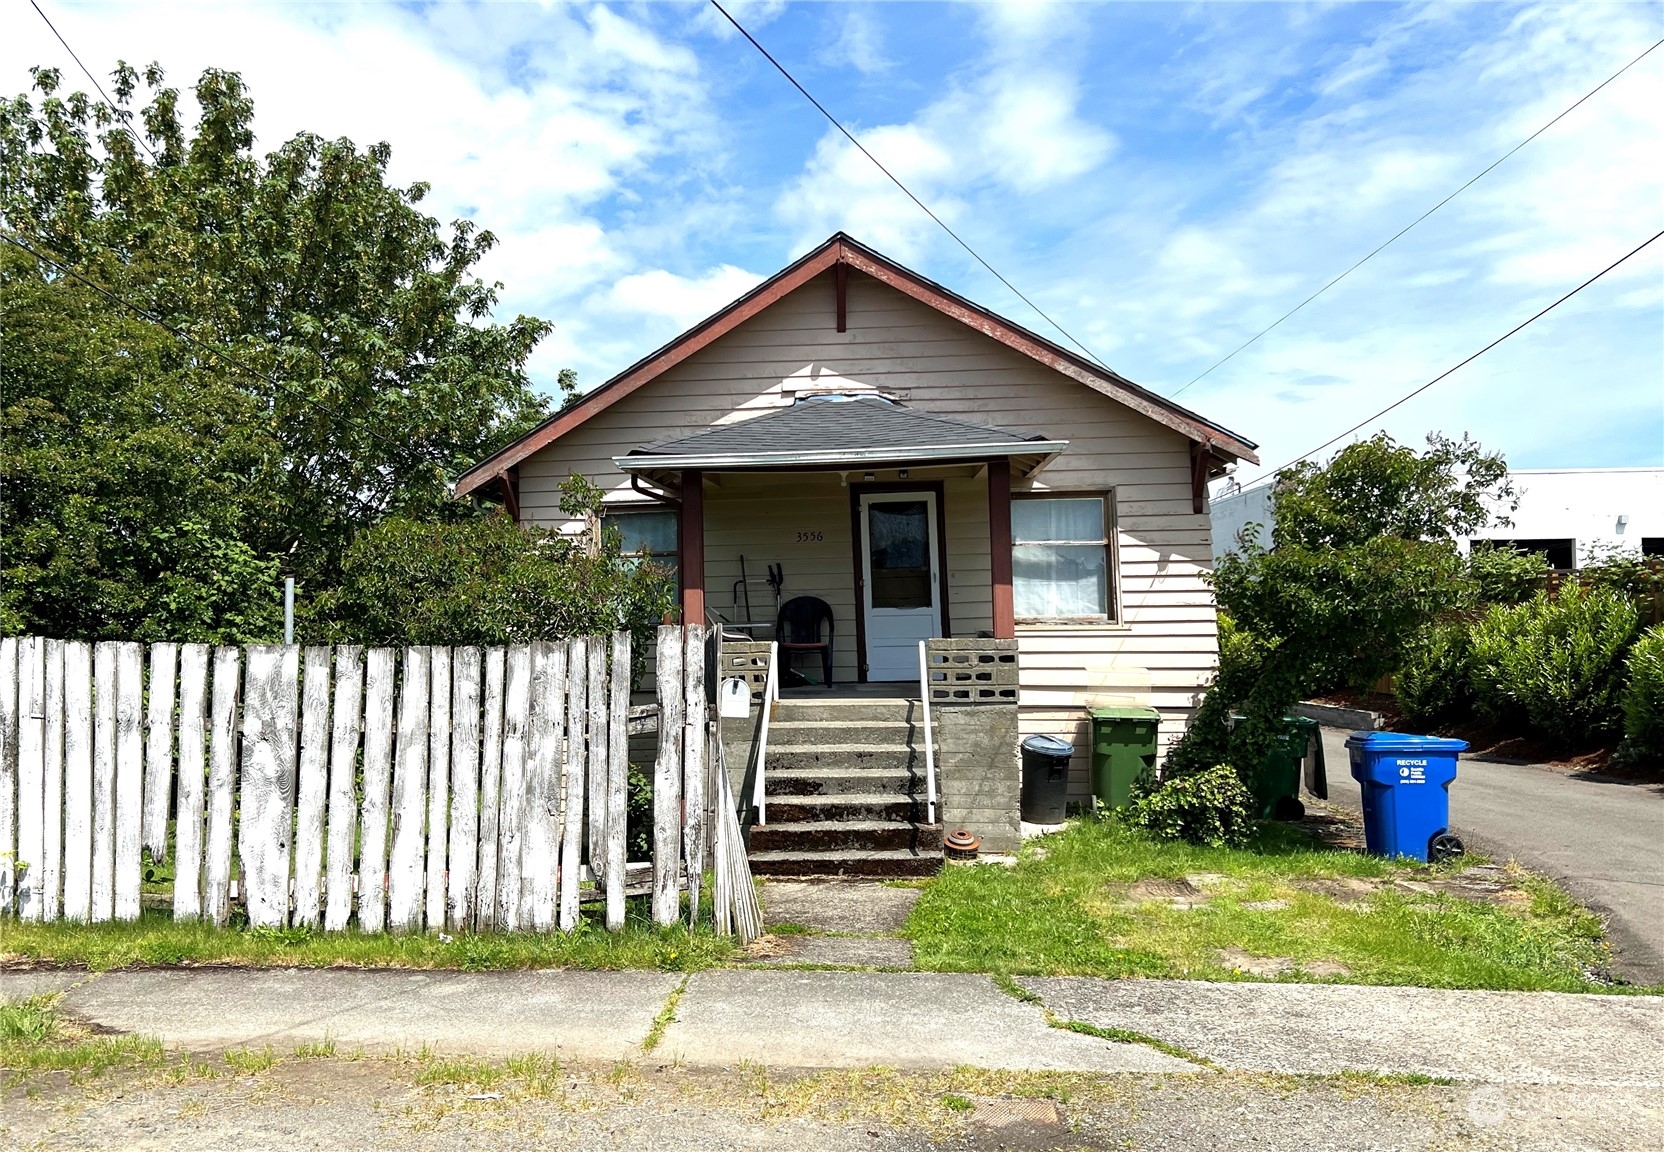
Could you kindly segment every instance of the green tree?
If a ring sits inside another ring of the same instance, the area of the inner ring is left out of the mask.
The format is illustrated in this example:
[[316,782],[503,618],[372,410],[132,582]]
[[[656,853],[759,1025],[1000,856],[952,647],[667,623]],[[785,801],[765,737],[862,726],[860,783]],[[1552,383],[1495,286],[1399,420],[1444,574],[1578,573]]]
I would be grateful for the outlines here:
[[[270,636],[268,616],[252,609],[280,568],[319,588],[333,586],[354,535],[388,516],[458,518],[474,510],[449,498],[449,479],[547,415],[548,404],[531,389],[525,362],[550,325],[531,316],[492,323],[498,289],[472,272],[495,238],[465,220],[443,227],[420,209],[428,185],[394,188],[385,179],[391,149],[300,134],[263,156],[254,153],[253,102],[237,74],[208,69],[194,88],[201,117],[189,133],[179,117],[179,96],[153,64],[142,76],[123,63],[114,75],[115,106],[62,92],[58,72],[37,68],[33,92],[0,104],[0,222],[11,235],[202,342],[181,341],[10,245],[0,270],[5,491],[0,500],[4,625],[65,635],[166,634],[187,639]],[[157,159],[139,150],[134,133],[144,135]]]

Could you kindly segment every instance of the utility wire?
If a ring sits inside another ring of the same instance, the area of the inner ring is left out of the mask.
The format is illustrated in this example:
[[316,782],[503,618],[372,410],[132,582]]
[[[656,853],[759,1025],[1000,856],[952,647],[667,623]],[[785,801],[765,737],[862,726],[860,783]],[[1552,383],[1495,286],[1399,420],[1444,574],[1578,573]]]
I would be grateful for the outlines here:
[[1002,284],[1096,364],[1107,369],[1105,362],[1023,293],[976,251],[880,161],[823,105],[717,0],[710,0],[711,4],[788,81],[846,138],[917,206],[975,260]]
[[1261,477],[1232,495],[1252,490],[1268,483],[1277,475],[1310,456],[1320,452],[1392,411],[1451,375],[1547,314],[1627,261],[1664,236],[1662,229],[1612,263],[1485,346],[1445,371],[1396,400],[1382,409],[1314,448],[1298,456]]
[[1664,43],[1662,38],[1644,51],[1467,181],[1276,320],[1177,390],[1169,398],[1175,398],[1269,333],[1437,211],[1596,94]]
[[156,325],[182,341],[191,344],[239,369],[250,376],[265,382],[318,409],[333,420],[364,432],[398,454],[407,450],[408,445],[401,446],[373,427],[353,419],[317,399],[250,365],[241,359],[170,324],[154,313],[95,282],[60,260],[47,255],[8,232],[0,232],[0,239],[98,293],[113,303]]
[[35,0],[30,0],[31,5],[87,77],[93,84],[113,112],[123,120],[122,126],[145,150],[151,156],[153,163],[161,163],[147,141],[126,122],[130,118],[130,114],[113,100],[104,89],[100,81],[88,68]]

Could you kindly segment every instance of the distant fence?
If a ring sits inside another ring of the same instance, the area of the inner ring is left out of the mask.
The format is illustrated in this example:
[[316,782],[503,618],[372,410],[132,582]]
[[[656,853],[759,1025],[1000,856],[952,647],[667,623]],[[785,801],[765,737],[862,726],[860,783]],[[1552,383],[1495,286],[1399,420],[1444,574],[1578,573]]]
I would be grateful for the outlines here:
[[[621,633],[507,647],[218,647],[196,644],[63,641],[30,637],[0,639],[0,911],[29,921],[138,919],[146,849],[155,863],[173,856],[173,918],[227,923],[235,881],[250,924],[374,932],[571,930],[579,921],[581,899],[605,897],[605,924],[616,931],[625,921],[628,740],[630,721],[630,638]],[[659,746],[654,771],[653,919],[675,922],[684,884],[695,907],[705,848],[704,787],[709,741],[704,677],[706,629],[666,627],[658,634]],[[594,886],[579,892],[584,861]]]

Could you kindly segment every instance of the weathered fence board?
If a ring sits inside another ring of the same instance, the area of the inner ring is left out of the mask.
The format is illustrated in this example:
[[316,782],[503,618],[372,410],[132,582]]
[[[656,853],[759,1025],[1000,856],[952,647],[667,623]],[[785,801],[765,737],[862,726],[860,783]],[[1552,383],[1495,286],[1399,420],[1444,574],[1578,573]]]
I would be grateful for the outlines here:
[[453,655],[452,686],[451,802],[449,822],[449,854],[444,923],[453,930],[464,930],[473,924],[479,807],[480,705],[482,650],[475,647],[456,648]]
[[631,646],[629,633],[621,631],[613,635],[610,665],[610,692],[608,720],[606,822],[605,828],[606,848],[605,884],[606,888],[605,923],[610,931],[620,931],[625,925],[625,866],[627,858],[627,790],[629,760],[627,726],[631,677]]
[[393,746],[393,719],[396,661],[395,649],[374,647],[367,652],[364,725],[363,794],[360,825],[359,902],[359,923],[362,931],[373,933],[382,931],[386,922],[388,886],[388,854]]
[[352,908],[355,845],[358,825],[355,780],[362,723],[364,666],[362,648],[346,644],[335,649],[327,809],[327,840],[324,927],[331,932],[347,928]]
[[690,925],[697,921],[701,881],[705,859],[704,830],[706,757],[708,742],[706,685],[705,681],[708,628],[691,624],[686,630],[683,681],[685,692],[685,730],[683,740],[683,768],[682,777],[683,805],[682,829],[688,891]]
[[316,928],[321,922],[322,878],[324,846],[324,822],[328,785],[328,760],[330,741],[330,648],[313,646],[305,648],[303,659],[299,760],[294,859],[293,914],[295,924]]
[[389,869],[389,929],[395,932],[420,931],[422,914],[424,837],[430,649],[423,647],[411,647],[404,649],[392,808],[392,848]]
[[560,842],[560,805],[559,776],[567,665],[567,645],[541,643],[533,645],[533,668],[526,780],[526,796],[521,869],[521,925],[536,931],[547,931],[554,927],[556,911],[556,880]]
[[451,651],[444,646],[430,649],[429,668],[430,698],[427,803],[427,845],[424,875],[425,891],[425,922],[427,927],[437,929],[445,925],[445,887],[451,730]]
[[576,926],[580,910],[578,893],[580,860],[585,835],[584,802],[586,788],[588,651],[586,639],[580,637],[570,641],[568,649],[568,679],[565,752],[563,769],[564,793],[562,798],[563,820],[559,882],[559,926],[564,932]]
[[663,625],[658,631],[656,673],[659,707],[659,739],[653,790],[654,826],[654,856],[652,914],[655,924],[670,925],[679,919],[679,899],[682,745],[683,741],[685,694],[682,682],[683,672],[684,642],[681,628]]
[[91,918],[91,898],[93,782],[92,768],[93,742],[92,647],[85,642],[67,642],[64,647],[64,851],[62,916],[83,923]]
[[238,711],[242,656],[240,649],[228,646],[215,649],[213,661],[207,806],[207,831],[204,873],[204,916],[216,926],[223,926],[229,919],[234,819],[234,802],[238,771]]
[[591,874],[597,885],[604,886],[606,862],[605,855],[605,832],[609,730],[607,716],[609,702],[606,681],[608,651],[607,636],[597,636],[591,639],[588,650],[587,716],[588,752],[585,759],[587,820],[585,851]]
[[117,645],[112,642],[99,642],[94,649],[94,728],[91,891],[90,921],[108,922],[114,914],[117,711]]
[[495,921],[499,930],[512,931],[520,926],[521,880],[521,859],[524,848],[527,794],[526,783],[527,748],[526,739],[532,684],[533,661],[531,647],[518,644],[508,649],[506,656],[506,677],[499,799],[499,843]]
[[143,732],[144,656],[143,645],[135,642],[120,642],[117,647],[116,759],[114,863],[114,919],[134,921],[139,917],[142,871],[143,767]]
[[10,914],[15,908],[17,841],[16,834],[18,814],[17,795],[17,736],[19,715],[18,708],[18,639],[14,637],[0,638],[0,915]]
[[490,931],[496,927],[496,906],[501,772],[503,745],[505,650],[493,647],[485,655],[485,680],[483,697],[481,762],[480,769],[477,866],[473,913],[473,925],[477,931]]
[[41,861],[44,849],[44,706],[45,648],[43,640],[30,637],[22,639],[18,652],[19,674],[17,784],[17,866],[18,870],[17,907],[20,920],[38,921],[42,918]]
[[241,774],[239,797],[238,855],[249,923],[255,927],[283,927],[289,922],[289,889],[295,788],[299,655],[298,645],[250,647],[245,672]]
[[175,920],[199,919],[202,911],[202,860],[206,783],[206,727],[207,719],[209,647],[199,644],[184,644],[180,650],[180,676],[174,862],[175,874],[173,906]]
[[142,843],[156,863],[165,860],[168,848],[168,816],[173,774],[173,730],[176,674],[179,646],[173,643],[154,643],[150,651],[150,672],[146,705],[146,757],[143,798]]
[[63,858],[64,720],[64,686],[63,641],[49,638],[45,643],[43,761],[42,796],[43,826],[40,891],[41,899],[41,918],[47,922],[60,919]]

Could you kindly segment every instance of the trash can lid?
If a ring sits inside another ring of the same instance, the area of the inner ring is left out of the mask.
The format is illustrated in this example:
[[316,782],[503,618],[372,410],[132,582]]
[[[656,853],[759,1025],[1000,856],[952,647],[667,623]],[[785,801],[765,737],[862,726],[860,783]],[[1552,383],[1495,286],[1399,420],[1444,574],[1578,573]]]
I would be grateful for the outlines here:
[[1346,747],[1381,752],[1422,752],[1455,753],[1466,751],[1469,747],[1469,743],[1463,740],[1384,731],[1355,731],[1346,741]]
[[1022,740],[1023,750],[1049,756],[1072,757],[1074,753],[1073,745],[1055,736],[1043,734],[1036,734]]
[[1160,716],[1159,711],[1148,707],[1132,705],[1097,706],[1087,710],[1092,719],[1126,719],[1159,720]]
[[1315,730],[1321,726],[1315,718],[1299,715],[1284,715],[1283,720],[1284,724],[1292,728],[1296,728],[1308,731]]

